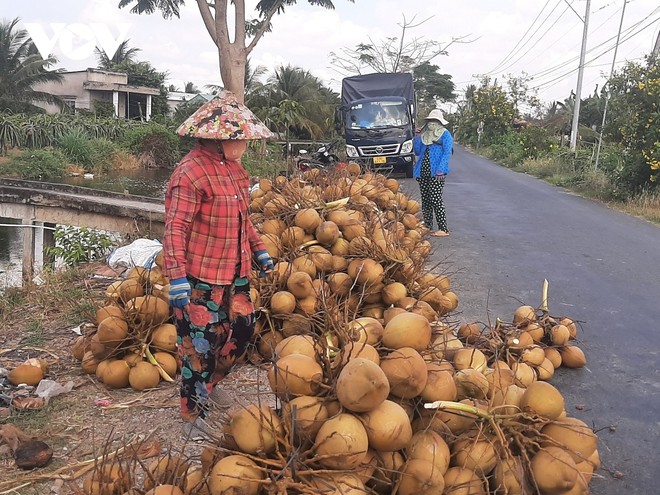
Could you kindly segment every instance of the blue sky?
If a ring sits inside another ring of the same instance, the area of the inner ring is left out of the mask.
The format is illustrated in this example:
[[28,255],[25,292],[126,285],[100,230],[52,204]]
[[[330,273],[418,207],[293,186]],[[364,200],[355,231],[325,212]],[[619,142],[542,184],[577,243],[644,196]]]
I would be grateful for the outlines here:
[[[308,6],[305,1],[288,8],[285,14],[274,19],[272,32],[266,34],[252,54],[252,61],[270,68],[289,63],[309,70],[336,89],[341,77],[329,64],[329,53],[373,39],[377,41],[389,36],[399,36],[404,12],[408,19],[428,20],[410,32],[411,36],[448,43],[452,38],[467,35],[476,40],[472,43],[451,45],[448,56],[440,56],[432,61],[444,72],[451,74],[459,90],[471,82],[476,82],[475,75],[486,74],[502,79],[506,74],[520,75],[523,71],[535,77],[530,84],[537,87],[542,101],[563,100],[575,86],[583,23],[577,15],[584,16],[586,0],[476,0],[439,3],[426,0],[357,0],[353,3],[336,0],[337,10],[330,11]],[[67,0],[65,9],[61,3],[42,0],[23,0],[19,2],[3,2],[2,18],[20,17],[23,23],[39,23],[48,34],[52,33],[50,23],[79,24],[102,23],[116,34],[120,24],[129,24],[128,35],[131,45],[143,49],[138,58],[151,61],[157,69],[169,72],[169,82],[181,87],[186,80],[201,86],[219,83],[218,54],[204,27],[195,2],[188,0],[180,19],[164,20],[160,15],[138,16],[117,8],[118,0]],[[591,10],[583,95],[593,92],[594,87],[604,81],[612,62],[614,41],[619,25],[623,0],[593,0]],[[651,51],[660,27],[660,7],[657,0],[628,0],[623,27],[624,36],[618,52],[618,67],[627,60],[634,60]],[[82,60],[72,60],[57,43],[53,51],[60,60],[59,68],[78,69],[96,65],[92,56]],[[257,0],[247,0],[248,7],[253,6]]]

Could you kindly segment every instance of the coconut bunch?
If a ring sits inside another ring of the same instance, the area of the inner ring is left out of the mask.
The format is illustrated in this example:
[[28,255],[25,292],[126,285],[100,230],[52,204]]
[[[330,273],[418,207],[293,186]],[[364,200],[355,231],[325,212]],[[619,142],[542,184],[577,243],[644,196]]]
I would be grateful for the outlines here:
[[72,345],[72,354],[79,360],[85,373],[94,374],[109,388],[131,387],[139,391],[156,387],[161,380],[172,381],[177,372],[176,343],[176,328],[170,321],[171,316],[168,299],[169,282],[162,272],[162,251],[157,258],[155,266],[150,269],[135,267],[129,270],[124,279],[114,282],[106,289],[106,304],[96,310],[95,325]]
[[359,177],[343,172],[325,174],[318,171],[311,171],[300,178],[289,180],[281,176],[273,181],[262,180],[258,189],[252,193],[253,219],[275,264],[274,272],[265,278],[253,277],[252,298],[263,315],[257,323],[257,347],[264,358],[271,359],[275,345],[286,337],[311,331],[327,338],[328,329],[360,317],[371,317],[382,321],[386,311],[398,304],[401,310],[409,309],[435,317],[457,308],[458,298],[450,289],[449,278],[422,273],[432,245],[424,238],[428,232],[420,223],[416,215],[419,211],[419,204],[399,191],[398,181],[379,175],[369,174]]

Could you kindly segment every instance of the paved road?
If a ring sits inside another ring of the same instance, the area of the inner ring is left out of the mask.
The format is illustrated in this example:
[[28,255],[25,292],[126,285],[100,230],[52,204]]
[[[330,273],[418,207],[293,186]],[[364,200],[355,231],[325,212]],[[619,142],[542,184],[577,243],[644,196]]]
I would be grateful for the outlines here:
[[[583,321],[581,337],[588,361],[587,368],[579,370],[561,370],[552,380],[564,393],[568,413],[601,429],[599,448],[604,468],[591,485],[594,495],[648,495],[660,493],[657,476],[660,453],[660,228],[617,212],[530,177],[507,170],[457,147],[445,192],[450,237],[431,240],[438,247],[433,259],[446,265],[461,300],[461,321],[494,321],[498,316],[510,322],[513,311],[521,302],[539,307],[543,278],[550,282],[549,301],[551,314],[570,316]],[[418,190],[414,180],[403,180],[404,188],[411,193]],[[616,479],[607,471],[624,473],[623,479]]]

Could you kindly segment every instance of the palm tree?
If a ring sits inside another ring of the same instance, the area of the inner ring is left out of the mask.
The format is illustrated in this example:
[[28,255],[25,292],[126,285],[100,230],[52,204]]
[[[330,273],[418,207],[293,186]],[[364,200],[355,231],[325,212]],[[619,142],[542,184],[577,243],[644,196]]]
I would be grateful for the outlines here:
[[128,44],[130,40],[128,39],[121,42],[112,57],[108,57],[107,53],[103,50],[97,47],[95,48],[95,52],[98,62],[98,67],[102,69],[110,70],[116,65],[127,61],[130,62],[136,62],[135,58],[137,54],[141,49],[133,47],[134,48],[129,48]]
[[184,86],[184,92],[187,93],[200,93],[200,91],[195,85],[193,82],[186,82]]
[[57,72],[46,69],[56,63],[57,59],[52,56],[42,59],[26,30],[16,29],[19,17],[9,21],[4,20],[0,22],[0,111],[15,111],[37,112],[42,110],[32,102],[41,102],[62,105],[62,100],[57,96],[33,89],[34,85],[52,82],[62,82],[63,76]]

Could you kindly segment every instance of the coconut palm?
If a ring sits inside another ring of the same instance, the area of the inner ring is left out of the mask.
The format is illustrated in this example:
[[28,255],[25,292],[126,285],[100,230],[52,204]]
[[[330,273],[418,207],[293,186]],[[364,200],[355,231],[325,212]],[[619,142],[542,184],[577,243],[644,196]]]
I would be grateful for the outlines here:
[[184,86],[184,92],[187,93],[200,93],[199,87],[198,89],[193,82],[186,82]]
[[62,100],[58,97],[49,93],[33,89],[36,84],[55,82],[62,83],[63,77],[58,71],[46,70],[58,61],[53,55],[43,60],[26,30],[16,28],[20,18],[16,18],[9,21],[4,20],[0,22],[0,111],[7,111],[40,112],[40,108],[32,103],[41,102],[62,105]]
[[98,62],[98,67],[107,70],[111,69],[116,65],[127,61],[130,62],[135,62],[136,55],[141,49],[133,47],[129,48],[128,44],[130,40],[128,39],[120,43],[112,57],[109,57],[105,51],[97,47],[95,48],[95,52]]

